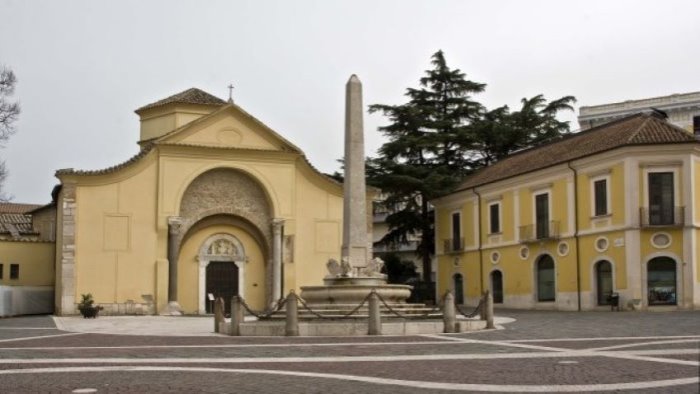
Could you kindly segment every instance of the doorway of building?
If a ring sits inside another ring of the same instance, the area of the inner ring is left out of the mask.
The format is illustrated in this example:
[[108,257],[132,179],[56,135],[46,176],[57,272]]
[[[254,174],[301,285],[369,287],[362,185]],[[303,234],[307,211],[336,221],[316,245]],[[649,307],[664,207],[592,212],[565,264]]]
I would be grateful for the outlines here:
[[604,260],[598,262],[595,269],[596,275],[597,301],[597,305],[610,305],[610,298],[609,298],[613,291],[612,268],[610,262]]
[[464,297],[463,278],[463,274],[456,274],[453,276],[454,294],[455,304],[461,305],[464,304]]
[[648,301],[648,305],[677,305],[676,275],[676,264],[675,260],[669,257],[658,257],[649,261],[647,268],[647,279]]
[[538,260],[536,268],[537,292],[537,302],[550,302],[555,301],[555,273],[554,262],[551,256],[547,255],[543,255]]
[[213,302],[210,301],[210,295],[215,299],[221,296],[224,300],[225,310],[228,315],[230,312],[230,301],[233,296],[238,294],[238,268],[234,262],[211,261],[206,268],[206,292],[205,296],[207,313],[213,313]]
[[491,273],[491,287],[493,299],[493,303],[499,303],[499,304],[503,303],[503,283],[502,274],[500,270],[496,270]]

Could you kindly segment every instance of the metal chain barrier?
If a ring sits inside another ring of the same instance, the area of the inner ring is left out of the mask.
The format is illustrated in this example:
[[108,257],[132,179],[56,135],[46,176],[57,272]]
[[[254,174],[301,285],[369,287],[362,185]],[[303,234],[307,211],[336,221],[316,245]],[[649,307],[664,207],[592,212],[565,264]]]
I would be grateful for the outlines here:
[[349,312],[342,315],[336,316],[330,316],[324,315],[311,309],[305,301],[297,295],[295,293],[295,296],[302,306],[305,309],[315,316],[321,319],[345,319],[356,313],[368,300],[371,294],[371,293],[365,297],[359,305]]
[[261,312],[257,312],[252,309],[245,301],[243,297],[239,297],[241,303],[246,311],[250,314],[260,319],[267,319],[275,313],[280,311],[285,304],[286,300],[285,298],[280,298],[276,303],[274,307],[266,311]]
[[[397,317],[405,319],[424,319],[429,318],[431,314],[441,311],[444,305],[445,295],[441,298],[440,302],[431,309],[418,315],[408,315],[400,312],[393,308],[380,294],[375,292],[380,301],[389,312]],[[310,313],[318,318],[331,320],[336,319],[346,319],[357,313],[367,302],[372,293],[369,293],[362,301],[362,302],[350,311],[341,315],[335,315],[331,316],[325,315],[312,309],[302,298],[295,294],[295,298],[298,300],[302,307]],[[245,301],[242,297],[239,297],[242,305],[249,314],[261,319],[267,319],[282,309],[285,305],[286,299],[282,298],[277,301],[274,307],[262,312],[258,312],[252,309]],[[468,318],[472,318],[479,314],[484,303],[484,299],[482,296],[480,301],[473,311],[469,312],[464,311],[459,305],[455,304],[455,308],[458,313]]]
[[478,304],[472,312],[466,312],[462,310],[459,305],[455,303],[455,307],[457,311],[458,312],[462,315],[468,318],[472,318],[474,317],[481,312],[482,307],[484,304],[484,297],[482,296]]
[[379,299],[382,303],[389,311],[391,313],[396,316],[400,318],[407,319],[425,319],[429,317],[429,315],[441,310],[444,303],[444,296],[441,301],[434,307],[430,310],[420,314],[421,315],[406,315],[401,313],[397,311],[389,305],[379,293],[376,293]]

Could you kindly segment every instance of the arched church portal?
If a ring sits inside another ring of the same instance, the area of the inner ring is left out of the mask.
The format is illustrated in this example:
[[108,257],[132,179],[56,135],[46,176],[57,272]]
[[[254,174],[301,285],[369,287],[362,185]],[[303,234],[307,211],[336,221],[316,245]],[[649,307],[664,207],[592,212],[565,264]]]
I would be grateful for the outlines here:
[[215,234],[206,239],[202,245],[198,256],[199,266],[198,309],[200,314],[213,312],[211,298],[223,297],[226,305],[226,313],[230,312],[230,300],[233,295],[239,295],[245,297],[244,291],[245,287],[245,267],[247,259],[243,245],[235,236],[228,234]]

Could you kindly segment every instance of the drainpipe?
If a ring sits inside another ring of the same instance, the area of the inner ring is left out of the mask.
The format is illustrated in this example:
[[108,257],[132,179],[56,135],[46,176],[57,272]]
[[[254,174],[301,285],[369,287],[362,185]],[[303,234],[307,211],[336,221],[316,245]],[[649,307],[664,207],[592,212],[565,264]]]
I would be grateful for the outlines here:
[[574,177],[574,235],[576,247],[576,273],[577,295],[577,303],[578,311],[582,311],[581,304],[581,290],[580,267],[580,259],[579,236],[578,213],[578,171],[571,166],[571,162],[567,162],[567,166],[572,170]]
[[473,191],[477,196],[477,205],[478,237],[479,264],[480,280],[479,282],[480,286],[480,294],[483,294],[484,290],[483,275],[483,261],[482,238],[482,226],[481,203],[481,196],[474,187]]

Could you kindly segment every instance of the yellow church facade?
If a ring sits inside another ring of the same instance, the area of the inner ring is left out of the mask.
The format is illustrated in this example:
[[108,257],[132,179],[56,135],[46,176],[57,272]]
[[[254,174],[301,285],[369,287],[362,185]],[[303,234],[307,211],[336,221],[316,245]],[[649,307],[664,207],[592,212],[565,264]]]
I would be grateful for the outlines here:
[[210,313],[211,297],[241,295],[254,308],[263,309],[291,290],[322,283],[325,260],[339,257],[343,211],[342,185],[314,169],[301,150],[230,101],[225,102],[198,89],[191,89],[136,110],[141,122],[140,152],[126,162],[104,170],[86,171],[67,169],[56,171],[61,184],[56,198],[55,303],[57,314],[75,314],[81,294],[91,293],[107,313],[169,313],[178,309],[187,314]]
[[475,304],[483,291],[491,290],[496,303],[504,307],[534,309],[587,310],[610,307],[616,294],[623,309],[700,308],[700,230],[700,145],[692,134],[669,123],[657,114],[637,114],[538,147],[516,153],[471,175],[452,193],[435,200],[438,295],[451,289],[459,302]]

